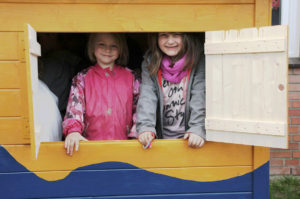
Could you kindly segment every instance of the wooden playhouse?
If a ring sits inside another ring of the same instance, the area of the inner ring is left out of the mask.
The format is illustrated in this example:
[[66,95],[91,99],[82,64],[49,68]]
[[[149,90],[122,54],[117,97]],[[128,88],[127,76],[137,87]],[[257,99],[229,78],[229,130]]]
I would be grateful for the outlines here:
[[[0,188],[0,198],[59,198],[86,197],[109,198],[226,198],[265,199],[269,198],[269,147],[287,148],[287,28],[282,26],[258,28],[271,25],[271,0],[42,0],[0,0]],[[206,32],[205,52],[206,56],[206,125],[208,141],[202,149],[190,149],[184,140],[155,140],[151,150],[144,150],[136,140],[120,141],[97,141],[81,142],[79,151],[71,157],[66,155],[63,142],[39,143],[40,133],[35,123],[35,99],[37,75],[37,57],[41,55],[40,48],[36,38],[38,34],[49,33],[79,33],[102,32],[142,33],[163,32]]]

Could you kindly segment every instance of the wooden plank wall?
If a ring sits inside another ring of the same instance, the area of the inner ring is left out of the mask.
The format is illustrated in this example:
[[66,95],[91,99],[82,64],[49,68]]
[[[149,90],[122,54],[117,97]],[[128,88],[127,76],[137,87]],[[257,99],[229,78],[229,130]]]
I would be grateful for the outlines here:
[[[109,31],[114,32],[144,32],[167,31],[186,31],[184,32],[215,30],[235,28],[242,28],[255,26],[255,15],[256,5],[254,0],[217,0],[211,1],[205,0],[191,0],[187,1],[173,0],[162,0],[148,1],[144,0],[126,1],[98,1],[94,0],[88,1],[61,1],[39,1],[27,1],[0,1],[5,3],[0,3],[0,18],[5,19],[10,23],[1,23],[0,30],[21,31],[23,30],[24,23],[29,23],[37,32],[105,32]],[[264,2],[270,0],[260,0]]]
[[25,144],[29,143],[28,114],[27,94],[26,71],[24,52],[24,36],[23,32],[0,32],[0,45],[1,43],[0,52],[0,109],[0,144]]
[[[71,157],[65,154],[63,143],[59,142],[42,144],[38,159],[30,159],[30,146],[8,146],[4,148],[23,166],[18,166],[11,160],[4,162],[8,155],[0,147],[0,179],[7,179],[7,184],[14,184],[15,188],[1,192],[13,196],[23,193],[27,198],[45,197],[99,196],[106,197],[111,196],[120,197],[125,195],[129,198],[146,198],[151,196],[155,197],[178,198],[187,196],[193,198],[201,197],[216,198],[252,198],[253,191],[253,183],[256,179],[257,186],[266,185],[265,180],[268,176],[268,172],[255,176],[250,172],[264,166],[268,159],[268,149],[261,147],[254,148],[250,146],[208,142],[202,149],[195,149],[188,147],[186,140],[155,140],[151,149],[143,150],[140,144],[135,140],[121,141],[95,141],[83,142],[80,146],[80,150]],[[23,182],[29,180],[34,183],[29,187],[25,185],[21,186],[18,180],[22,175]],[[162,181],[160,174],[175,177],[169,181]],[[256,198],[266,198],[261,196],[268,192],[263,188]],[[87,188],[84,182],[91,182],[95,182],[94,187]],[[136,189],[140,183],[145,185],[146,189]],[[180,187],[172,183],[181,179]],[[110,188],[109,187],[117,181],[119,186]],[[237,176],[242,176],[243,180],[235,181]],[[73,189],[79,185],[81,189]],[[40,187],[37,190],[31,187]],[[103,166],[97,165],[104,162]],[[58,191],[50,191],[56,189]]]

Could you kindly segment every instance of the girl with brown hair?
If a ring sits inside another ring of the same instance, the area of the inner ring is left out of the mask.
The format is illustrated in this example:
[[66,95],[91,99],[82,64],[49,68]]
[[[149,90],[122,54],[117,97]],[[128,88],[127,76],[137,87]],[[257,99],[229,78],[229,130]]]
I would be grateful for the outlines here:
[[150,49],[146,55],[142,67],[142,78],[141,91],[137,109],[137,125],[138,139],[145,149],[151,147],[151,143],[154,138],[161,138],[166,139],[181,138],[188,139],[188,146],[197,148],[202,146],[205,141],[204,121],[205,117],[205,87],[204,56],[202,56],[200,46],[194,35],[186,33],[172,33],[166,32],[152,35],[150,38]]

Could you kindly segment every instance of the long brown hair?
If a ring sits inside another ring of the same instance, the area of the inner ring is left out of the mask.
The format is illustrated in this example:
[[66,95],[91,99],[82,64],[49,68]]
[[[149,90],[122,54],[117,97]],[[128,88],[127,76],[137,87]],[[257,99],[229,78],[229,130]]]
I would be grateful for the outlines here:
[[[129,55],[127,43],[124,35],[116,33],[107,33],[106,34],[110,34],[115,38],[118,48],[119,52],[119,56],[115,62],[115,63],[119,65],[126,66],[128,61],[128,57]],[[96,39],[99,34],[105,34],[105,33],[91,33],[88,42],[88,54],[89,58],[92,63],[96,63],[96,58],[94,54],[95,49],[95,45]]]
[[[200,46],[200,42],[194,37],[196,36],[191,33],[183,33],[182,36],[183,48],[179,54],[177,58],[177,60],[181,58],[182,56],[186,54],[186,57],[184,65],[184,70],[190,69],[191,68],[198,63],[200,56],[200,51],[199,53]],[[154,33],[149,35],[148,40],[149,46],[150,62],[149,62],[147,67],[151,76],[156,75],[158,72],[161,65],[162,57],[163,59],[164,54],[159,47],[158,42],[158,33]]]

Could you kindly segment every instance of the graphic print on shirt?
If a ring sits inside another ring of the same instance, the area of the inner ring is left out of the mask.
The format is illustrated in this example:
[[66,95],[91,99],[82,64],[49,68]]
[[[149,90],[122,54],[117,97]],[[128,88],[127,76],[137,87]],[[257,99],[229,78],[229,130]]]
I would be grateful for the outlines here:
[[186,91],[186,87],[187,77],[183,78],[181,82],[177,84],[173,83],[171,83],[168,81],[164,79],[162,79],[162,88],[164,96],[163,118],[164,124],[163,123],[164,130],[163,137],[166,138],[176,138],[181,137],[181,134],[183,134],[185,129],[184,124],[185,113]]

